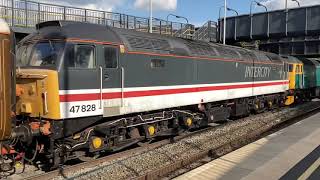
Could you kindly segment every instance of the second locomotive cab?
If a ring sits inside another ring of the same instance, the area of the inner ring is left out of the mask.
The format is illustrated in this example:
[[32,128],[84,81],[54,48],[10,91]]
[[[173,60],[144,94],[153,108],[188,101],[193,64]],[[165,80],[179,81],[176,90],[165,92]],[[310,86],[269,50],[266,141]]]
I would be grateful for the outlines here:
[[36,141],[37,147],[41,147],[40,155],[53,159],[52,163],[56,165],[70,158],[74,158],[83,155],[92,155],[99,151],[118,150],[154,137],[172,135],[182,130],[203,126],[216,121],[249,115],[252,111],[256,113],[286,104],[289,88],[289,81],[288,77],[289,65],[286,60],[278,55],[228,46],[169,37],[78,22],[58,21],[39,23],[37,32],[28,36],[19,43],[17,53],[17,95],[16,110],[17,118],[25,124],[29,124],[34,134],[26,138],[28,143]]

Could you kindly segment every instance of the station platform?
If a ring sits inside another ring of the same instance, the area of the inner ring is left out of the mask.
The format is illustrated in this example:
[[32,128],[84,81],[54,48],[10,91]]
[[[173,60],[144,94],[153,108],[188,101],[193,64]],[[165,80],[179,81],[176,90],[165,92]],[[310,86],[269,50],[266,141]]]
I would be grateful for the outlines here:
[[179,180],[201,180],[205,179],[212,180],[220,179],[227,180],[241,179],[244,180],[269,180],[278,179],[285,180],[289,179],[292,180],[296,179],[301,180],[320,180],[320,112],[306,119],[284,129],[230,153],[222,157],[180,176],[174,179]]

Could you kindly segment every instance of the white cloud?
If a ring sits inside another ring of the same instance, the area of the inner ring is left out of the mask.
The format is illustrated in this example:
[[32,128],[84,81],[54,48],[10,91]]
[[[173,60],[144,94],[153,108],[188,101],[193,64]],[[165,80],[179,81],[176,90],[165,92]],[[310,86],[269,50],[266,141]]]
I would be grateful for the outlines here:
[[[94,9],[107,11],[111,11],[115,10],[118,6],[132,5],[134,8],[148,11],[149,9],[149,1],[151,0],[54,0],[54,2],[51,0],[36,0],[38,1],[48,3],[64,5],[74,7],[78,7],[90,9]],[[176,9],[177,7],[177,0],[153,0],[153,7],[155,11],[172,11]]]
[[89,9],[102,10],[107,11],[111,11],[115,9],[118,6],[122,5],[125,0],[55,0],[54,2],[51,0],[39,0],[40,2],[44,2],[54,4],[64,5],[72,7],[79,7]]
[[[176,10],[177,6],[177,0],[153,0],[153,9],[156,11],[160,11],[162,10],[167,11],[171,11]],[[149,4],[150,0],[135,0],[134,7],[138,9],[142,9],[147,10],[149,9]]]
[[[262,1],[262,3],[267,6],[270,10],[283,9],[285,8],[285,0],[266,0]],[[320,0],[297,0],[299,1],[301,6],[305,6],[318,5],[320,4]],[[297,2],[291,1],[293,0],[288,0],[288,6],[289,8],[298,7]]]

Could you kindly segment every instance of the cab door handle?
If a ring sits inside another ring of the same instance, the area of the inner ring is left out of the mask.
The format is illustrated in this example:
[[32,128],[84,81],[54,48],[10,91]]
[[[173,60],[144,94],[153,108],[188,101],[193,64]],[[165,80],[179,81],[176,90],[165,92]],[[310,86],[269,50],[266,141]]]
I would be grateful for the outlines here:
[[104,74],[104,79],[107,80],[110,78],[109,74],[105,73],[107,74]]

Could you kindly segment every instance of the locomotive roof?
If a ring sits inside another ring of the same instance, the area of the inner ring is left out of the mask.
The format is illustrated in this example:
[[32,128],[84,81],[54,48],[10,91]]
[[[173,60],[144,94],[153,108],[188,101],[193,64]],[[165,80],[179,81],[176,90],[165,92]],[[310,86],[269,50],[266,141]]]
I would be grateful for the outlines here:
[[282,58],[286,59],[288,63],[295,63],[302,64],[303,62],[297,58],[292,56],[282,56]]
[[231,59],[236,59],[246,61],[253,61],[252,59],[269,62],[281,62],[284,60],[278,55],[249,50],[243,48],[231,46],[225,46],[220,44],[191,40],[156,34],[141,32],[119,28],[115,28],[107,26],[81,22],[67,21],[48,21],[37,25],[38,32],[37,35],[32,35],[48,39],[67,38],[72,38],[92,40],[106,42],[110,42],[120,44],[124,44],[129,51],[138,51],[155,53],[179,55],[184,56],[198,56]]
[[299,57],[299,59],[302,63],[303,62],[304,65],[307,65],[320,66],[320,59],[316,58],[311,58]]

